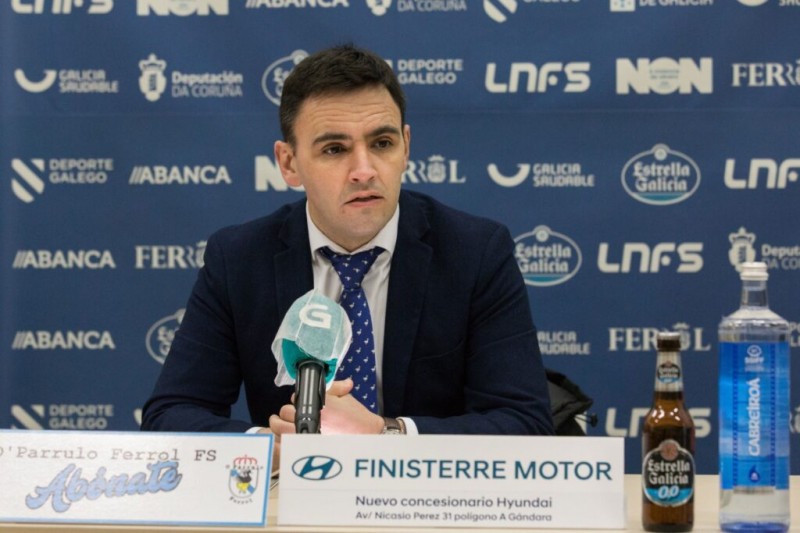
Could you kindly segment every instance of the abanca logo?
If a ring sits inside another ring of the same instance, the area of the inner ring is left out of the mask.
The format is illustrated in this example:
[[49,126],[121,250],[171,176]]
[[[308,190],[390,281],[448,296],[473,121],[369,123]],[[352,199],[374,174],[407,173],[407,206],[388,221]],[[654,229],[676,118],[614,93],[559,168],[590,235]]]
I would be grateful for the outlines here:
[[623,187],[629,195],[640,202],[652,205],[669,205],[679,203],[689,198],[699,187],[701,176],[699,168],[693,160],[681,152],[674,151],[664,144],[658,144],[648,151],[639,153],[627,162],[622,171],[621,178]]
[[563,234],[552,231],[549,227],[542,225],[535,228],[530,232],[523,234],[515,238],[515,257],[526,284],[539,287],[551,286],[563,283],[574,277],[581,268],[582,260],[582,253],[575,241]]

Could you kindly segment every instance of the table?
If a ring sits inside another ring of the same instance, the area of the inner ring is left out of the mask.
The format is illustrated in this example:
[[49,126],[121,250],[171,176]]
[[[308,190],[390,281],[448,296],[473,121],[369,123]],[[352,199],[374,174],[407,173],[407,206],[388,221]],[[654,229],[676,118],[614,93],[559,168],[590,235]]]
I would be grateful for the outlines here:
[[[0,524],[0,533],[16,532],[25,533],[96,533],[104,531],[124,533],[152,533],[164,531],[170,533],[208,532],[234,531],[238,532],[267,531],[279,533],[414,533],[453,533],[457,532],[478,533],[491,531],[487,529],[475,528],[418,528],[382,527],[319,527],[277,526],[277,501],[279,494],[279,487],[270,494],[267,528],[234,528],[163,526],[133,526],[26,524]],[[695,508],[695,522],[693,531],[719,531],[718,520],[718,498],[719,492],[718,475],[698,475],[696,479]],[[626,531],[643,531],[641,524],[641,494],[640,475],[630,474],[625,477],[626,506],[628,518]],[[795,511],[790,531],[800,532],[800,476],[792,476],[790,481],[791,493],[790,508]],[[505,530],[514,533],[521,533],[540,530],[514,528]],[[558,533],[571,533],[578,530],[557,529]]]

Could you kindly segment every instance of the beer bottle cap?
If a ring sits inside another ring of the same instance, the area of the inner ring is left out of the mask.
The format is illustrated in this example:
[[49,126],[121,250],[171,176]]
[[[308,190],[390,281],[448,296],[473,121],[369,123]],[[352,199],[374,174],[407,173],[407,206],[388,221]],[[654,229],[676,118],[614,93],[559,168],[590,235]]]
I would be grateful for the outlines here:
[[681,344],[680,339],[680,333],[676,332],[658,332],[657,337],[657,349],[660,351],[680,351]]

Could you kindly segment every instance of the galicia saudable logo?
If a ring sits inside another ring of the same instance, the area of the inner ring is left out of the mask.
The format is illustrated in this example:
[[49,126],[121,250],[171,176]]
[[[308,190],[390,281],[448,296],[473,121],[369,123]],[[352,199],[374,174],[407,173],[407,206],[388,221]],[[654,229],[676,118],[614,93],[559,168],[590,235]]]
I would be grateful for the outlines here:
[[336,459],[326,456],[306,456],[295,461],[292,466],[292,470],[295,475],[306,480],[317,481],[332,479],[339,475],[343,469],[342,464]]
[[16,69],[14,72],[14,76],[19,86],[29,93],[41,93],[52,87],[56,80],[57,76],[57,71],[52,69],[45,69],[43,77],[37,81],[31,81],[22,69]]

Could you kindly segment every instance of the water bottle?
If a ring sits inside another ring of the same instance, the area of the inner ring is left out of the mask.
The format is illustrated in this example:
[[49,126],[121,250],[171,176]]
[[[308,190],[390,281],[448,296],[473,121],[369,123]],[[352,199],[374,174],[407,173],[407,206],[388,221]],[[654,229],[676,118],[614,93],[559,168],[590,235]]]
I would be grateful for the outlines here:
[[788,323],[767,307],[767,268],[764,262],[742,263],[741,277],[742,285],[741,306],[737,311],[723,319],[719,328],[720,352],[719,400],[720,510],[720,526],[725,532],[786,532],[790,522],[789,495],[789,363]]

